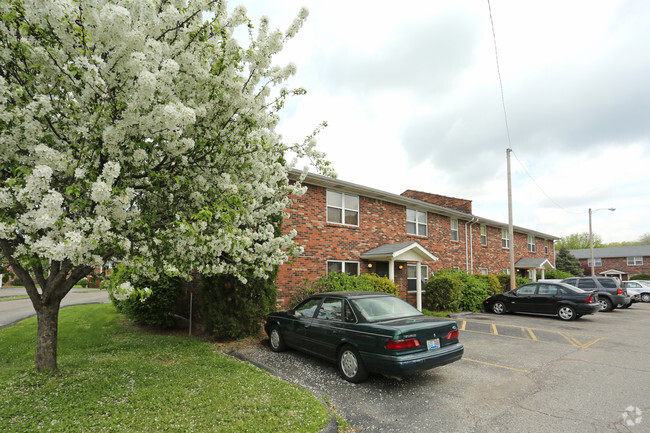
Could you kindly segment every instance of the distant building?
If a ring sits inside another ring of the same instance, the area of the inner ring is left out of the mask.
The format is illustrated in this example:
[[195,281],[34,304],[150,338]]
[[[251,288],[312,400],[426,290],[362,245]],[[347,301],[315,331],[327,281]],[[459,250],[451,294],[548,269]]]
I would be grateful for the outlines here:
[[[650,245],[644,245],[642,246],[634,246],[599,248],[594,248],[594,271],[596,275],[616,277],[624,281],[629,279],[630,275],[642,274],[650,274]],[[575,249],[569,251],[578,259],[586,275],[591,275],[591,249]]]

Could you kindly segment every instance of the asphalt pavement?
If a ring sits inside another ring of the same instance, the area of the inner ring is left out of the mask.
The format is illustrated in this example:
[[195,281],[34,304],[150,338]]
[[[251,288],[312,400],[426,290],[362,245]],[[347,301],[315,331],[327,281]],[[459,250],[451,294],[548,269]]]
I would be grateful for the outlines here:
[[[22,287],[4,287],[0,289],[0,329],[32,316],[37,315],[29,298],[10,300],[2,300],[2,298],[17,297],[27,296],[26,290]],[[61,308],[72,305],[76,305],[96,303],[106,303],[110,302],[107,291],[96,289],[73,288],[62,301]]]

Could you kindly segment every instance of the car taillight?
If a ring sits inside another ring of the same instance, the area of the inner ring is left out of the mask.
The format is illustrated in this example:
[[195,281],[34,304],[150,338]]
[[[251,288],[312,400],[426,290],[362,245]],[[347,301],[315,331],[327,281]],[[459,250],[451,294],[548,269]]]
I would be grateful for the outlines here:
[[456,328],[456,330],[453,330],[448,333],[446,338],[447,340],[456,339],[459,337],[459,332]]
[[623,290],[620,288],[617,289],[617,294],[620,295],[622,295],[623,294]]
[[587,304],[592,303],[592,296],[589,296],[586,301]]
[[385,348],[391,350],[398,350],[419,347],[420,343],[418,339],[412,338],[414,339],[398,340],[392,340],[386,343]]

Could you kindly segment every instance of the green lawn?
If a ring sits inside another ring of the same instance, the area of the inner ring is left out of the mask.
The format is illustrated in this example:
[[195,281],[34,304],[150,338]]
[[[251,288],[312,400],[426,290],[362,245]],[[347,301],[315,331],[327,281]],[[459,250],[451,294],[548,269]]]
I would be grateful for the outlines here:
[[256,368],[233,359],[217,351],[211,343],[191,337],[153,335],[134,326],[130,326],[111,304],[94,304],[61,309],[59,321],[58,373],[40,373],[34,370],[36,319],[31,318],[0,331],[0,424],[2,432],[225,432],[317,432],[327,424],[330,415],[321,402],[304,389],[284,382]]

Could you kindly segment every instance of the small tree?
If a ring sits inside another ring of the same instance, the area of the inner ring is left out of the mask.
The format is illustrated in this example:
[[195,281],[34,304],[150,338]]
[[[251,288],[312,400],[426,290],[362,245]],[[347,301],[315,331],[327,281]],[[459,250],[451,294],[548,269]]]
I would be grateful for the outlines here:
[[566,272],[574,276],[584,276],[584,271],[581,266],[579,260],[569,252],[568,248],[562,246],[559,251],[556,258],[556,269],[560,271]]
[[[329,174],[328,164],[314,148],[313,134],[302,143],[286,144],[275,131],[286,98],[305,91],[280,87],[295,71],[295,65],[275,66],[272,59],[297,32],[308,14],[304,8],[285,33],[269,29],[268,19],[262,18],[257,32],[241,6],[228,15],[225,1],[153,0],[5,0],[0,3],[0,246],[14,273],[22,280],[38,317],[35,365],[38,370],[56,370],[58,317],[61,301],[79,280],[112,258],[137,268],[140,276],[154,278],[161,273],[186,277],[194,268],[204,275],[233,275],[245,284],[247,277],[266,278],[275,268],[300,250],[294,244],[295,231],[276,235],[269,216],[281,214],[291,203],[291,197],[304,191],[299,182],[288,181],[292,164],[285,161],[285,153],[310,159],[319,171]],[[233,36],[241,25],[248,34],[244,47]]]

